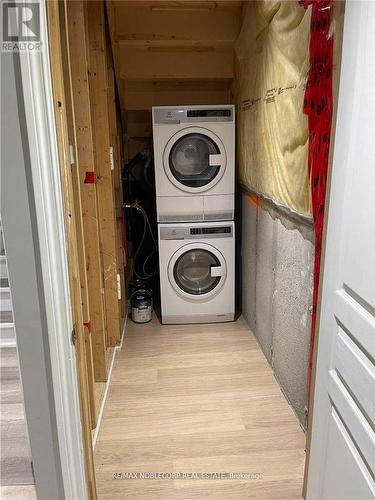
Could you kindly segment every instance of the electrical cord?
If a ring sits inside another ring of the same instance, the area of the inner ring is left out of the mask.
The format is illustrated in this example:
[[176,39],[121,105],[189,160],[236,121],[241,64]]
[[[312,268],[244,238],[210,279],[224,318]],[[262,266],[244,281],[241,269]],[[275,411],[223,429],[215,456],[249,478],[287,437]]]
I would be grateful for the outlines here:
[[[158,275],[158,270],[157,265],[152,273],[147,272],[146,268],[146,264],[155,253],[157,253],[158,249],[157,243],[153,233],[149,219],[146,212],[140,204],[137,201],[133,203],[125,203],[124,206],[126,208],[130,208],[135,209],[141,213],[143,217],[143,227],[142,236],[133,256],[134,262],[134,273],[138,279],[144,280],[152,278]],[[147,228],[148,228],[151,237],[155,248],[152,252],[148,254],[143,263],[142,268],[143,275],[137,272],[137,260],[139,252],[143,245],[145,239]]]

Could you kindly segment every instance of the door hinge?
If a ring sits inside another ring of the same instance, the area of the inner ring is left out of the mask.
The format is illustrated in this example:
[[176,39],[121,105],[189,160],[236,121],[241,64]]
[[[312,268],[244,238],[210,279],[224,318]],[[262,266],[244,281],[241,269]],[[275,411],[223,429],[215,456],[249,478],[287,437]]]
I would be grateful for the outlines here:
[[110,164],[111,170],[114,170],[114,155],[113,146],[110,146],[109,150]]
[[121,277],[119,273],[117,273],[117,290],[118,300],[121,300],[122,295],[121,294]]
[[304,409],[304,418],[305,416],[304,423],[304,428],[306,429],[308,428],[309,420],[309,413],[308,406],[305,406]]
[[76,330],[74,325],[71,333],[71,342],[74,347],[76,346]]
[[72,167],[75,163],[75,158],[73,145],[70,144],[69,146],[70,160],[70,164]]

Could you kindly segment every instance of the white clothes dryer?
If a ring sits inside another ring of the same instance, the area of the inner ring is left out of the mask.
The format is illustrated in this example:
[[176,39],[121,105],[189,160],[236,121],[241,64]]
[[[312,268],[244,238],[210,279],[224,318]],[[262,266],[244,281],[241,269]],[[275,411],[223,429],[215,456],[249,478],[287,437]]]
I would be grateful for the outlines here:
[[231,220],[234,216],[235,156],[235,111],[233,105],[210,106],[154,107],[152,111],[157,209],[158,222]]

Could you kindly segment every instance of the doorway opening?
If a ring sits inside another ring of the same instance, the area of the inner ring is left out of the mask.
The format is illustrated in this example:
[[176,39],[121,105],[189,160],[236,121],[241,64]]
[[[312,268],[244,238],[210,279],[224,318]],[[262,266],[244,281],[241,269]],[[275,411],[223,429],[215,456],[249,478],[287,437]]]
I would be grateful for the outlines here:
[[[63,125],[59,128],[60,140],[69,146],[78,169],[69,174],[68,202],[74,207],[77,224],[77,262],[82,292],[83,337],[82,360],[87,423],[96,445],[93,453],[88,435],[89,474],[102,498],[126,495],[142,498],[190,494],[220,496],[233,486],[229,477],[177,477],[181,473],[206,473],[250,474],[236,484],[237,498],[261,495],[272,497],[282,486],[291,498],[302,490],[311,332],[312,328],[315,238],[310,180],[309,122],[304,105],[310,69],[311,7],[296,2],[188,1],[68,1],[50,4],[50,42],[56,103],[65,102]],[[138,287],[135,278],[161,308],[147,325],[130,320],[127,309]],[[163,112],[170,128],[162,148],[156,140],[156,127]],[[236,179],[236,195],[219,190],[229,170]],[[158,161],[172,190],[159,196]],[[237,132],[228,139],[221,129],[229,111]],[[173,129],[183,121],[169,116],[178,111],[185,113],[187,130]],[[119,481],[122,472],[137,473],[136,482]],[[144,483],[144,473],[160,473],[153,483]],[[338,23],[342,20],[342,8],[331,10]],[[187,202],[191,220],[180,217]],[[234,290],[236,294],[236,322],[232,322],[234,315]],[[174,312],[185,303],[185,315]],[[233,308],[226,310],[232,296]]]

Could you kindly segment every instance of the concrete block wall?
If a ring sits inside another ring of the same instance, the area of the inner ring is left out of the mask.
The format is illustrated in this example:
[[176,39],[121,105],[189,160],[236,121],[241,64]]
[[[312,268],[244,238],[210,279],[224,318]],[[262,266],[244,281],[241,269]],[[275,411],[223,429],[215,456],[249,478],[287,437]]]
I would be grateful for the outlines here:
[[310,341],[312,301],[314,245],[312,224],[297,219],[267,202],[257,203],[257,199],[243,192],[241,196],[241,297],[242,313],[256,337],[284,393],[294,410],[301,424],[305,426],[305,409],[307,402],[307,388],[308,356]]

